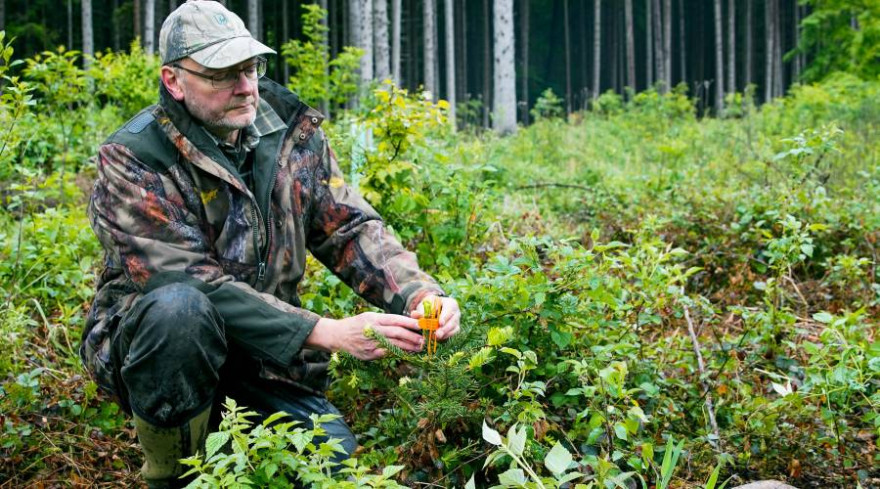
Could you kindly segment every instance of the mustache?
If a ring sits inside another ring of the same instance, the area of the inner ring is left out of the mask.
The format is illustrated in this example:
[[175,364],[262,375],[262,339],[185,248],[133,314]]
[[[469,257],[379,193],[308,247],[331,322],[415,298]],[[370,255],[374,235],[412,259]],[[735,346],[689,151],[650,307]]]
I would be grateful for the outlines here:
[[242,107],[243,106],[256,106],[256,98],[249,96],[239,100],[231,101],[225,108],[226,110],[230,110]]

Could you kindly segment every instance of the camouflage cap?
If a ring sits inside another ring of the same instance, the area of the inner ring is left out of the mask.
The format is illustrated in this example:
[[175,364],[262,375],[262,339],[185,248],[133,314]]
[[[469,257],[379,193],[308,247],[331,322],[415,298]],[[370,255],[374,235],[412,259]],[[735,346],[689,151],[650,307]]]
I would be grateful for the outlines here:
[[189,0],[181,5],[166,18],[162,26],[159,37],[159,53],[163,65],[183,58],[189,57],[206,68],[219,69],[229,67],[261,54],[275,54],[275,51],[254,39],[240,18],[217,1],[209,0]]

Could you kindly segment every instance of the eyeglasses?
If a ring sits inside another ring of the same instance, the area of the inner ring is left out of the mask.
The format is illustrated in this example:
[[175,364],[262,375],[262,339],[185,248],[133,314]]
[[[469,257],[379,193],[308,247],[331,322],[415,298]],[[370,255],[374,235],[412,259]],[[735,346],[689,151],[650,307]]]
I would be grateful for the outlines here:
[[210,80],[213,88],[219,90],[232,88],[238,82],[240,74],[244,74],[247,79],[253,81],[260,79],[265,75],[267,68],[267,59],[258,56],[254,62],[240,68],[226,70],[209,75],[201,72],[189,69],[177,63],[172,64],[171,66],[180,69],[204,79]]

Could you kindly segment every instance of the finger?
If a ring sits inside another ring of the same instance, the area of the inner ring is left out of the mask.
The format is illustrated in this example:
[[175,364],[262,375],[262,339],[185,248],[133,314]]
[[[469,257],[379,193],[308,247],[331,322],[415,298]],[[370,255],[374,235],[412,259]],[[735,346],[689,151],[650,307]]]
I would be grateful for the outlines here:
[[460,309],[457,303],[454,299],[446,299],[444,303],[441,315],[439,319],[441,326],[447,323],[453,316],[457,314],[460,316]]
[[406,341],[395,339],[389,339],[389,342],[394,345],[403,350],[410,352],[417,352],[421,351],[423,347],[421,343],[417,344],[413,344]]
[[394,344],[406,344],[408,349],[414,348],[419,351],[422,347],[425,340],[422,335],[411,331],[402,327],[392,326],[378,326],[376,330]]
[[419,327],[418,320],[413,318],[400,315],[390,314],[379,314],[375,319],[375,324],[383,326],[397,326],[418,331]]
[[365,353],[363,360],[370,361],[375,360],[381,358],[385,356],[387,352],[383,348],[378,348]]
[[447,319],[445,323],[441,325],[437,332],[437,339],[444,340],[449,338],[460,332],[460,319],[461,315],[460,312],[455,312],[451,317]]

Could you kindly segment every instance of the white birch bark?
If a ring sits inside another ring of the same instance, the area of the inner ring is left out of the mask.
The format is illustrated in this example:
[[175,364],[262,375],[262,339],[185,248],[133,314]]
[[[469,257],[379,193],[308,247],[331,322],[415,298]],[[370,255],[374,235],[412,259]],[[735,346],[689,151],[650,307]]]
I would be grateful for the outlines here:
[[436,63],[436,5],[435,0],[424,0],[423,21],[423,29],[424,41],[423,45],[424,73],[424,89],[429,92],[432,100],[437,100],[437,92],[436,73],[435,69]]
[[455,63],[456,59],[455,52],[455,24],[453,0],[444,0],[445,22],[445,39],[446,61],[446,98],[449,104],[448,118],[453,131],[457,128],[456,110],[456,74]]
[[493,127],[499,134],[509,134],[516,131],[515,61],[515,52],[513,10],[513,0],[493,0],[494,34],[494,94]]
[[728,93],[735,93],[737,89],[736,80],[736,25],[735,18],[736,14],[735,5],[735,0],[728,0],[728,59],[727,90]]
[[624,15],[625,13],[626,44],[627,84],[634,92],[636,89],[636,83],[635,76],[636,71],[635,62],[635,41],[633,15],[633,7],[632,0],[625,0]]
[[[155,53],[155,0],[145,0],[144,5],[144,16],[143,14],[144,24],[143,28],[144,36],[143,43],[145,53],[151,55]],[[85,11],[85,1],[83,4],[83,8]]]
[[381,82],[391,78],[391,71],[390,50],[388,32],[388,0],[373,0],[374,7],[373,20],[373,34],[375,54],[375,78]]
[[82,39],[83,45],[82,49],[84,62],[84,65],[87,69],[94,54],[93,21],[92,20],[92,0],[82,0],[81,4],[82,16]]
[[258,0],[248,0],[248,28],[253,38],[260,40],[260,30],[259,7]]
[[392,69],[392,79],[396,85],[400,85],[402,79],[401,72],[401,11],[401,0],[392,0]]

